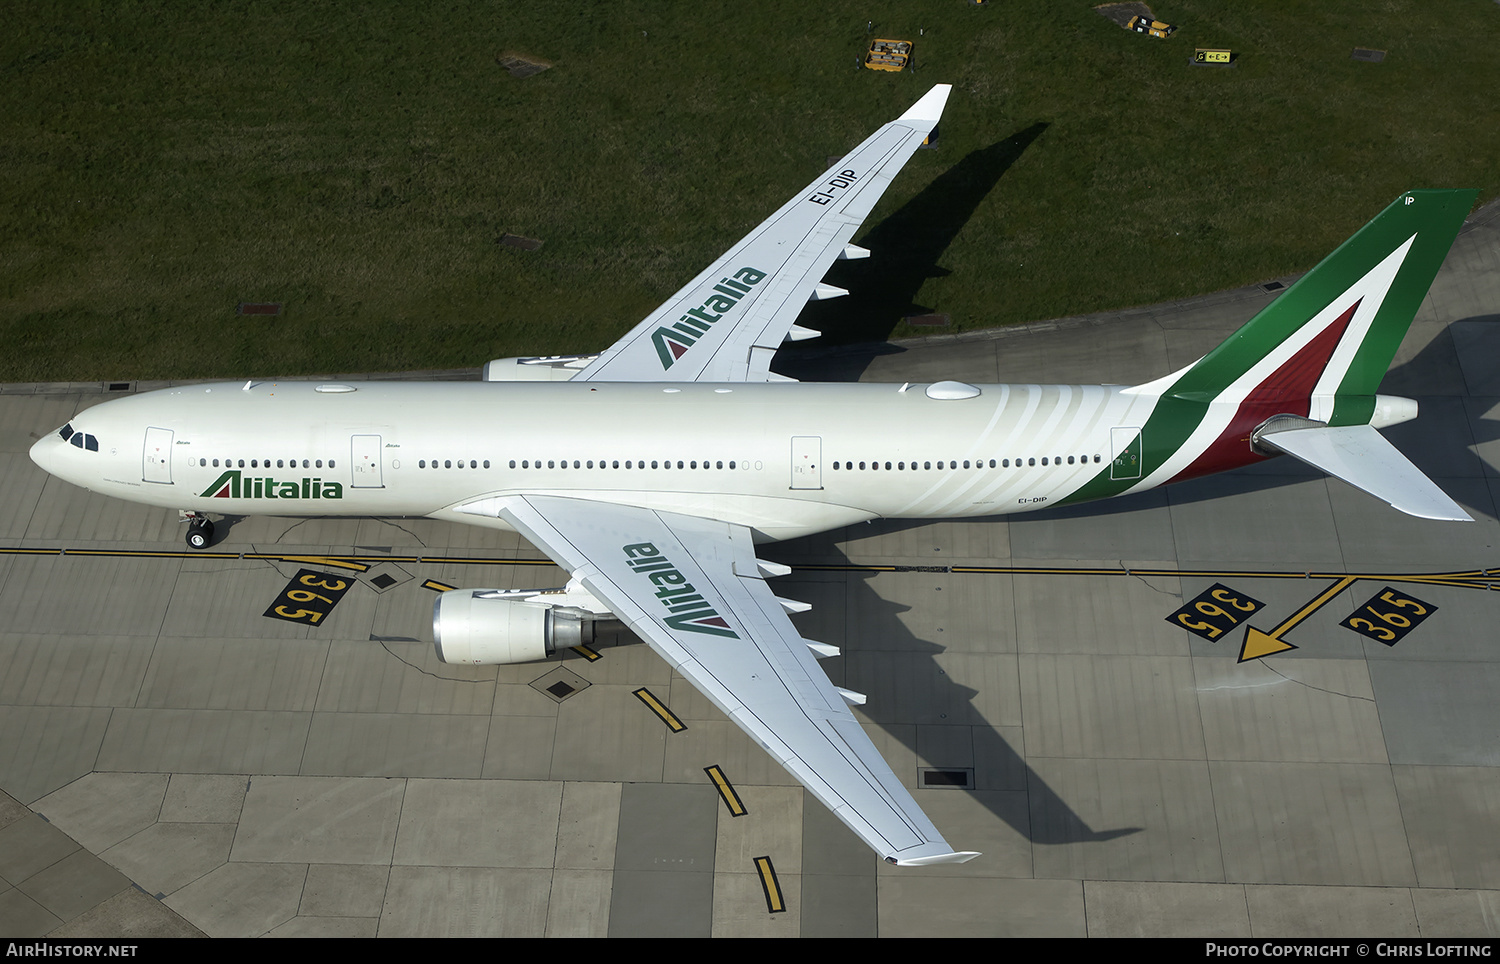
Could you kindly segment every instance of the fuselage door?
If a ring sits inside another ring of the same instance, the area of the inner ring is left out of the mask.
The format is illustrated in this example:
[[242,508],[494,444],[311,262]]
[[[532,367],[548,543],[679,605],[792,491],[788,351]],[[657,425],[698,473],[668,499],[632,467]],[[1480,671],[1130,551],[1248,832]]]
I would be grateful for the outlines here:
[[1109,476],[1113,480],[1141,479],[1142,465],[1142,448],[1140,427],[1112,427],[1111,432],[1111,445],[1113,452],[1113,459]]
[[381,435],[353,435],[352,440],[352,488],[383,488]]
[[821,476],[821,437],[800,436],[791,438],[791,455],[792,463],[790,489],[822,489]]
[[147,427],[145,436],[143,458],[143,481],[153,483],[172,484],[171,463],[174,434],[172,430],[152,427]]

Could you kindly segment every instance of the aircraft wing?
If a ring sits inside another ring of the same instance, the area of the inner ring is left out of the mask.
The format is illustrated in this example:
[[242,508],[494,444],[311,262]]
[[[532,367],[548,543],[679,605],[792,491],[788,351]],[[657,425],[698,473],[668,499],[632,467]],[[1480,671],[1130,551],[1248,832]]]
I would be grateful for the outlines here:
[[820,282],[836,257],[865,257],[870,253],[848,243],[894,177],[937,124],[951,87],[938,84],[897,120],[885,124],[571,379],[583,381],[767,381],[777,379],[769,370],[772,355],[785,340],[815,337],[817,332],[794,325],[806,301],[848,293]]
[[890,769],[822,669],[764,579],[775,567],[756,560],[749,530],[742,526],[648,509],[554,496],[510,496],[485,499],[459,507],[459,511],[503,519],[570,573],[758,743],[884,859],[904,866],[967,861],[978,854],[954,852]]

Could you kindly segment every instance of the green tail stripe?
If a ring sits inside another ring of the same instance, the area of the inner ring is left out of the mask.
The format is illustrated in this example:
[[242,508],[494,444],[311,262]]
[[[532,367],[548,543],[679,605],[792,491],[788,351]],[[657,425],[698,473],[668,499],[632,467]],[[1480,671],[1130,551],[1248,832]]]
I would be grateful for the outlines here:
[[[1177,452],[1205,417],[1209,402],[1415,234],[1415,239],[1337,391],[1331,425],[1366,424],[1373,413],[1374,395],[1478,193],[1475,189],[1413,191],[1403,195],[1177,380],[1161,397],[1141,433],[1142,478],[1148,477]],[[1112,479],[1106,469],[1061,502],[1065,504],[1118,495],[1139,482],[1135,479]]]
[[1171,390],[1171,394],[1215,397],[1413,235],[1415,240],[1339,388],[1338,395],[1373,396],[1411,322],[1478,194],[1476,190],[1419,190],[1401,196],[1252,319],[1190,369]]

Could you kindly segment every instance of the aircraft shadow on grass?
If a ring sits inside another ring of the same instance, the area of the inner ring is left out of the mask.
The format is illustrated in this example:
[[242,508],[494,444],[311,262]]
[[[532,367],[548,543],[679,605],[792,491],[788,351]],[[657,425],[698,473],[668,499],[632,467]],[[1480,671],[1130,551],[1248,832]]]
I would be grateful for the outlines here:
[[[873,253],[866,260],[836,261],[825,277],[826,283],[847,289],[849,296],[809,304],[799,323],[824,333],[818,344],[846,344],[852,342],[883,342],[899,318],[932,310],[914,301],[925,281],[949,274],[937,262],[985,198],[1030,145],[1047,130],[1048,124],[1040,121],[1004,139],[970,153],[941,174],[912,199],[856,240]],[[828,351],[782,351],[775,368],[795,377],[829,381]],[[861,352],[838,352],[841,368],[837,378],[854,379],[859,373],[842,370],[859,363]],[[889,346],[863,345],[864,355],[900,351]]]

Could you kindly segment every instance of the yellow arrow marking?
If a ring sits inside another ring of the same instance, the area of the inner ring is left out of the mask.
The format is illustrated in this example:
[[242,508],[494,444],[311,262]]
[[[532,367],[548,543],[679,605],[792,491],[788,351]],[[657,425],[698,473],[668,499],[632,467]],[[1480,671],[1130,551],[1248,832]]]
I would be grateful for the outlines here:
[[1241,663],[1298,648],[1279,638],[1324,605],[1357,580],[1356,576],[1344,576],[1327,589],[1285,620],[1268,634],[1247,625],[1245,638],[1238,661]]

